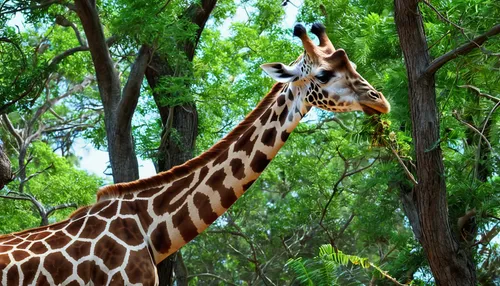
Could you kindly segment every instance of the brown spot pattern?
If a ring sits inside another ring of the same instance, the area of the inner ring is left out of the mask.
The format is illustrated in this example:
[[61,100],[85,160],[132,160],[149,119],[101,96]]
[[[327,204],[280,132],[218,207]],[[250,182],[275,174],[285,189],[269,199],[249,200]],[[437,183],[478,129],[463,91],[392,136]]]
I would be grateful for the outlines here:
[[279,116],[275,111],[272,116],[270,121],[273,122],[277,121],[278,120],[278,116]]
[[83,238],[95,239],[96,238],[104,231],[106,224],[106,223],[98,219],[94,216],[89,216],[85,225],[85,226],[82,231],[80,237]]
[[137,198],[149,198],[156,194],[157,193],[163,188],[161,187],[157,187],[159,188],[151,188],[141,192],[137,193]]
[[290,133],[285,130],[281,133],[281,138],[282,142],[286,142],[290,134]]
[[73,269],[73,265],[59,252],[54,253],[50,254],[45,258],[43,266],[51,275],[56,285],[59,285],[67,279],[72,273]]
[[172,183],[172,185],[162,194],[157,197],[153,200],[153,206],[154,212],[158,215],[162,215],[167,207],[169,206],[172,199],[185,189],[190,185],[194,178],[195,173],[193,171],[191,174]]
[[255,173],[261,173],[266,167],[269,164],[270,160],[268,159],[266,154],[258,150],[257,150],[253,159],[250,165],[252,169]]
[[137,215],[141,223],[143,229],[147,229],[152,222],[153,222],[153,218],[151,217],[147,211],[148,205],[148,201],[146,200],[138,200],[140,199],[130,202],[123,202],[119,212],[123,215]]
[[249,156],[250,156],[252,152],[253,148],[255,144],[256,138],[252,141],[253,140],[250,140],[256,129],[256,127],[252,126],[238,139],[234,146],[234,152],[245,151],[248,157]]
[[[26,239],[26,240],[33,241],[42,240],[49,236],[52,233],[50,232],[40,232],[42,233],[37,233],[29,235]],[[15,244],[17,244],[21,242],[21,240],[19,240],[19,242]]]
[[270,128],[264,131],[262,136],[261,141],[264,145],[272,147],[275,143],[277,132],[275,128],[273,127]]
[[20,249],[24,249],[28,247],[31,242],[29,241],[25,241],[27,242],[24,242],[18,245],[16,248]]
[[76,236],[80,230],[83,225],[84,221],[84,219],[79,219],[75,221],[71,221],[66,228],[66,231],[70,234],[74,236]]
[[158,252],[163,253],[167,253],[169,250],[171,246],[171,242],[169,234],[166,225],[166,223],[160,223],[154,231],[152,232],[151,236],[151,240],[154,247]]
[[71,240],[71,238],[67,236],[63,233],[61,232],[57,232],[52,236],[45,240],[52,250],[59,249],[67,245]]
[[198,235],[197,229],[192,220],[189,214],[189,210],[186,202],[181,208],[172,218],[173,225],[178,229],[180,233],[184,240],[184,241],[188,242]]
[[130,283],[138,284],[141,283],[144,285],[153,285],[154,283],[156,268],[151,259],[150,255],[146,249],[138,251],[131,251],[129,261],[134,261],[134,263],[128,263],[125,268],[126,273]]
[[17,266],[12,266],[7,273],[7,280],[10,284],[15,285],[19,285],[19,271]]
[[94,285],[105,285],[107,284],[108,276],[100,267],[93,262],[92,261],[90,271],[92,279],[91,277],[91,279]]
[[40,261],[40,257],[32,257],[26,262],[21,265],[21,270],[24,276],[23,286],[24,285],[28,285],[32,283],[34,278],[36,275]]
[[238,158],[234,158],[236,159],[231,160],[230,164],[233,176],[237,179],[241,179],[244,177],[245,173],[245,167],[242,160]]
[[20,250],[16,250],[12,252],[13,258],[14,256],[15,261],[20,261],[28,257],[29,257],[29,253],[25,251]]
[[279,116],[279,120],[282,126],[285,122],[288,114],[288,108],[286,105]]
[[123,278],[120,272],[116,272],[112,277],[110,281],[110,285],[125,285]]
[[94,254],[103,260],[104,264],[109,268],[107,269],[112,269],[116,268],[122,264],[124,256],[125,256],[126,250],[123,246],[114,241],[113,239],[108,236],[104,236],[96,243],[95,247]]
[[31,251],[35,254],[42,254],[48,251],[48,250],[45,245],[41,242],[36,242],[28,249]]
[[260,121],[262,125],[265,125],[267,122],[269,118],[272,111],[272,108],[268,108],[265,113],[261,116]]
[[226,161],[228,157],[229,149],[229,148],[227,149],[220,154],[214,161],[214,166],[222,163]]
[[256,180],[252,180],[243,185],[243,191],[245,191],[249,189],[255,181]]
[[110,219],[117,214],[118,210],[118,201],[113,201],[113,203],[104,208],[99,212],[99,216],[101,216],[105,218]]
[[120,239],[125,242],[129,245],[136,246],[140,244],[144,241],[144,237],[141,235],[141,231],[136,222],[132,219],[116,219],[111,222],[110,227],[110,231],[116,236]]
[[73,258],[73,259],[77,260],[83,257],[90,255],[91,242],[78,241],[74,241],[66,250],[67,254]]
[[284,105],[286,101],[285,96],[285,94],[281,94],[278,98],[277,100],[278,106],[280,106]]
[[223,182],[226,176],[226,175],[223,169],[221,169],[212,174],[212,175],[207,181],[207,185],[217,192],[219,192],[221,199],[221,204],[224,208],[228,208],[235,202],[237,198],[232,188],[233,187],[228,188],[223,185]]
[[205,223],[206,224],[210,224],[217,219],[217,215],[213,210],[211,206],[209,197],[207,195],[200,193],[196,193],[193,198],[194,205],[195,205],[199,212],[199,216]]

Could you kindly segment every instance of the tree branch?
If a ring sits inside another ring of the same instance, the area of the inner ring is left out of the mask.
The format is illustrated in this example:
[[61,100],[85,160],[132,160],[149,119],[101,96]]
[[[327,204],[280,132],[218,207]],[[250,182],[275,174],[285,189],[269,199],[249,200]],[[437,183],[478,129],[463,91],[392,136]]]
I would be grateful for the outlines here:
[[39,5],[32,5],[26,6],[19,8],[8,10],[4,12],[1,12],[1,14],[8,14],[15,13],[23,11],[30,9],[31,10],[47,8],[53,4],[61,3],[63,1],[59,0],[49,0],[51,1],[47,1]]
[[[484,134],[475,127],[467,122],[461,119],[457,111],[453,111],[453,117],[465,125],[470,129],[477,133],[486,143],[492,154],[493,154],[496,156],[497,156],[496,152],[494,150],[491,145],[489,141]],[[497,106],[496,104],[495,106]]]
[[36,112],[28,124],[30,126],[34,125],[37,120],[46,112],[53,106],[58,102],[63,99],[74,93],[78,92],[82,92],[85,88],[91,84],[93,80],[93,76],[88,76],[79,84],[75,85],[65,93],[62,95],[52,99],[48,99]]
[[137,57],[131,68],[130,74],[122,93],[122,97],[119,104],[117,115],[117,127],[119,131],[130,130],[132,118],[137,105],[141,87],[144,77],[146,69],[151,58],[151,50],[148,46],[144,45],[140,49]]
[[1,114],[3,121],[6,126],[10,134],[13,135],[19,148],[22,145],[23,141],[21,136],[15,129],[12,124],[12,123],[6,114]]
[[52,162],[50,165],[42,170],[40,170],[30,175],[25,179],[23,183],[25,183],[32,179],[33,178],[45,172],[55,166],[54,165]]
[[188,275],[188,277],[186,278],[190,279],[196,277],[209,277],[217,279],[223,282],[228,285],[238,286],[235,284],[228,280],[220,276],[210,273],[201,273],[199,274]]
[[[49,64],[49,68],[52,68],[58,64],[63,60],[68,57],[78,52],[84,51],[88,51],[90,50],[88,46],[81,46],[73,48],[72,48],[65,51],[57,55],[53,58]],[[112,46],[116,41],[118,37],[112,36],[105,40],[108,47],[108,48]]]
[[81,36],[80,32],[75,24],[70,21],[62,15],[57,15],[56,18],[56,24],[57,24],[64,27],[69,27],[73,29],[77,38],[78,42],[79,42],[80,46],[87,46],[83,40],[83,39]]
[[500,98],[495,97],[485,93],[482,93],[480,89],[474,86],[470,85],[460,85],[462,86],[457,86],[461,88],[466,88],[471,90],[475,92],[479,96],[484,97],[496,103],[500,102]]
[[52,215],[55,211],[67,208],[76,208],[79,206],[75,203],[66,203],[62,204],[48,208],[46,212],[46,216],[48,217]]
[[464,55],[470,52],[474,49],[479,47],[491,37],[496,35],[500,33],[500,24],[498,24],[485,33],[475,38],[469,42],[441,56],[431,62],[424,72],[424,75],[430,75],[434,74],[438,70],[445,64],[451,60],[461,55]]

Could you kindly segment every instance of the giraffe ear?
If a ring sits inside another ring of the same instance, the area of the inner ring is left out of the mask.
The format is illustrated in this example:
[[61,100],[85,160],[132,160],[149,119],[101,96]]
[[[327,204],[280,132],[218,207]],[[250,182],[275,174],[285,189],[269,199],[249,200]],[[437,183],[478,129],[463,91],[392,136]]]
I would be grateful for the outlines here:
[[297,68],[297,66],[290,66],[280,63],[269,63],[261,65],[261,68],[276,81],[284,83],[291,82],[298,80],[300,76],[300,69]]

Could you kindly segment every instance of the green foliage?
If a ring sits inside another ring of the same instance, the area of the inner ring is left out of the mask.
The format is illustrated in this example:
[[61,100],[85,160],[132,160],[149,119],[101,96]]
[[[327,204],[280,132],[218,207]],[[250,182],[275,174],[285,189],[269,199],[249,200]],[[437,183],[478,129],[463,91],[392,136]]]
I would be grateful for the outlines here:
[[[240,200],[206,232],[183,248],[184,260],[190,274],[213,273],[237,285],[265,284],[262,274],[278,285],[291,285],[295,282],[285,265],[307,284],[368,284],[372,278],[377,285],[392,284],[376,270],[353,265],[352,262],[373,262],[401,283],[432,283],[422,249],[413,234],[401,202],[402,186],[412,186],[394,153],[404,160],[412,172],[413,146],[407,96],[407,78],[394,21],[393,0],[344,0],[326,1],[306,0],[297,8],[291,7],[302,1],[291,1],[283,8],[280,1],[256,0],[220,0],[205,28],[192,63],[179,53],[176,45],[194,36],[195,25],[180,17],[198,0],[148,1],[97,1],[106,37],[116,36],[117,42],[110,49],[122,82],[126,82],[138,48],[144,44],[150,45],[171,66],[174,76],[162,79],[158,91],[175,95],[158,103],[163,106],[172,106],[195,101],[199,117],[199,130],[196,145],[198,154],[209,148],[242,120],[268,91],[273,82],[258,67],[265,62],[291,62],[302,53],[301,42],[292,36],[292,25],[283,23],[301,22],[307,25],[317,21],[323,22],[335,47],[345,49],[362,76],[386,96],[392,105],[392,112],[382,118],[385,124],[381,136],[394,150],[377,147],[372,142],[373,129],[361,113],[333,114],[314,110],[306,117],[262,176]],[[476,86],[484,93],[497,97],[500,93],[498,52],[500,41],[497,35],[472,53],[457,58],[447,64],[436,74],[441,130],[441,140],[432,147],[442,148],[446,169],[447,194],[451,227],[456,228],[458,218],[475,207],[477,231],[473,234],[477,244],[468,248],[475,260],[481,281],[498,282],[499,257],[498,238],[487,243],[477,243],[495,228],[496,218],[500,217],[499,176],[500,112],[490,113],[496,104],[462,85]],[[46,8],[25,10],[21,13],[27,23],[24,31],[7,24],[8,17],[0,13],[0,37],[10,40],[0,42],[0,106],[11,101],[32,87],[30,93],[7,111],[16,128],[33,115],[32,111],[44,104],[45,80],[49,72],[56,80],[50,82],[48,96],[53,98],[95,72],[89,52],[76,53],[48,70],[49,61],[66,50],[79,45],[72,28],[53,25],[56,16],[63,15],[82,31],[78,17],[61,3]],[[63,158],[54,155],[52,150],[62,145],[62,137],[84,137],[100,149],[107,149],[106,135],[98,88],[94,82],[93,87],[70,96],[53,108],[57,115],[72,118],[83,118],[88,127],[69,133],[45,134],[29,149],[34,159],[28,166],[28,175],[54,165],[45,172],[29,181],[26,190],[47,205],[76,202],[81,205],[93,202],[95,192],[101,181],[74,168],[75,159],[70,152]],[[429,49],[434,59],[496,25],[500,16],[498,1],[487,0],[430,1],[439,12],[463,30],[443,20],[428,6],[421,4]],[[162,129],[155,100],[145,81],[132,124],[137,155],[151,159],[156,155]],[[24,201],[0,201],[0,233],[37,226],[40,220],[31,205]],[[492,150],[483,148],[478,135],[455,118],[454,114],[486,133]],[[0,133],[16,170],[15,146],[3,125]],[[206,276],[197,276],[190,281],[191,285],[205,284],[222,285],[221,280]],[[333,242],[338,249],[357,256],[338,255],[321,245]],[[346,162],[350,171],[374,164],[362,172],[342,178]],[[59,119],[51,112],[43,116],[43,125],[56,124]],[[53,219],[62,219],[70,210],[56,213]],[[14,181],[8,188],[15,191],[19,183]],[[297,19],[290,19],[291,11],[298,12]],[[41,53],[36,50],[43,45],[47,49]]]
[[[85,206],[95,201],[95,195],[96,191],[103,183],[102,179],[94,175],[90,175],[86,172],[77,168],[67,159],[57,155],[53,151],[48,145],[39,141],[33,144],[29,151],[34,160],[27,166],[27,173],[31,175],[45,169],[48,169],[28,181],[25,188],[25,192],[30,194],[47,207],[67,203],[75,203],[79,206]],[[23,201],[0,199],[0,208],[2,211],[0,215],[0,234],[8,233],[38,226],[40,225],[40,217],[33,205],[27,201]],[[50,218],[51,223],[64,219],[75,209],[71,208],[55,212]],[[6,194],[6,191],[17,191],[20,182],[16,180],[9,184],[0,194]],[[18,168],[15,158],[11,158],[14,170]]]
[[[315,257],[309,261],[305,261],[301,258],[290,259],[287,263],[286,266],[294,272],[298,281],[303,285],[347,285],[356,284],[355,279],[357,278],[351,277],[346,279],[342,279],[342,276],[352,274],[352,268],[358,268],[362,270],[372,268],[381,275],[386,276],[386,272],[379,267],[370,262],[367,258],[363,258],[358,256],[345,254],[339,250],[335,251],[331,244],[321,245],[319,249],[319,256]],[[350,271],[346,269],[351,268]],[[350,282],[347,280],[353,280]]]

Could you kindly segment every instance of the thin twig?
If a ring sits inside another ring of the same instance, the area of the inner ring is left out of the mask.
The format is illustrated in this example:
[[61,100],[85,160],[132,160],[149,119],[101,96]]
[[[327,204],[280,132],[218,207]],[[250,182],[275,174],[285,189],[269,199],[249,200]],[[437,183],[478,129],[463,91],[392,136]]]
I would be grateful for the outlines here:
[[475,127],[469,123],[461,119],[457,111],[456,110],[452,112],[454,118],[458,120],[458,121],[462,123],[475,132],[479,135],[480,135],[482,139],[484,139],[490,150],[493,155],[494,153],[494,156],[498,156],[492,147],[489,141],[484,134]]
[[418,185],[418,183],[415,179],[413,175],[408,169],[396,151],[389,142],[387,145],[389,146],[392,152],[396,157],[399,163],[403,168],[408,178],[409,179],[415,184],[413,185]]
[[189,275],[186,277],[189,279],[196,277],[208,277],[217,279],[225,283],[225,285],[232,285],[237,286],[237,284],[235,284],[232,282],[220,276],[210,273],[201,273],[197,274]]
[[471,90],[475,92],[479,96],[484,97],[496,103],[500,102],[500,98],[495,97],[485,93],[481,92],[481,90],[477,87],[470,85],[460,85],[462,86],[457,86],[461,88],[466,88]]

